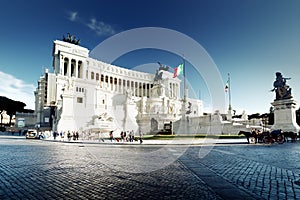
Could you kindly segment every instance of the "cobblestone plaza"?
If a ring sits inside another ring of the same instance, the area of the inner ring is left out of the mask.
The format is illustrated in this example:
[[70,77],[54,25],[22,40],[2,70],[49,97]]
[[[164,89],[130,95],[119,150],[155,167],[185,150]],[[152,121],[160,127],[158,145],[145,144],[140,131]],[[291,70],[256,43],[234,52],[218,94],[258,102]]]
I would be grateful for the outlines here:
[[105,143],[75,143],[34,140],[27,140],[22,137],[0,136],[0,199],[296,199],[300,199],[299,173],[300,149],[299,142],[269,145],[259,144],[254,145],[230,143],[226,144],[206,145],[169,145],[161,144],[151,145],[134,143],[130,145]]

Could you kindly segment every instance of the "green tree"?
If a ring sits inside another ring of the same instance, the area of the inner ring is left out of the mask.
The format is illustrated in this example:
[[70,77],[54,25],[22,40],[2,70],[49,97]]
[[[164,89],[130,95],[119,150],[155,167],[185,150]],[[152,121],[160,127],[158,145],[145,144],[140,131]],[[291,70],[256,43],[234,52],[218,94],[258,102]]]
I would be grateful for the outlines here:
[[256,114],[252,114],[248,116],[248,118],[249,120],[254,119],[261,118],[261,115],[258,113],[254,113]]
[[10,127],[12,118],[16,113],[16,112],[20,112],[24,111],[24,107],[27,105],[24,103],[19,101],[15,101],[6,97],[2,96],[0,96],[0,104],[1,122],[2,125],[2,122],[4,110],[10,116],[9,125]]
[[1,122],[1,127],[3,123],[2,124],[3,120],[3,115],[6,110],[8,106],[9,99],[7,97],[1,96],[0,97],[0,108]]

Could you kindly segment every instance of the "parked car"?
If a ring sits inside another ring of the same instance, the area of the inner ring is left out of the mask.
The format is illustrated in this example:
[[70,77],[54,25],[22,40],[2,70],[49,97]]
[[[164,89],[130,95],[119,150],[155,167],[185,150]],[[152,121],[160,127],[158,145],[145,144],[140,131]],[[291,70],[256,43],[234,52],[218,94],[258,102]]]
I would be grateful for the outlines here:
[[39,134],[38,134],[37,130],[33,129],[29,129],[26,133],[26,139],[43,139],[43,135]]

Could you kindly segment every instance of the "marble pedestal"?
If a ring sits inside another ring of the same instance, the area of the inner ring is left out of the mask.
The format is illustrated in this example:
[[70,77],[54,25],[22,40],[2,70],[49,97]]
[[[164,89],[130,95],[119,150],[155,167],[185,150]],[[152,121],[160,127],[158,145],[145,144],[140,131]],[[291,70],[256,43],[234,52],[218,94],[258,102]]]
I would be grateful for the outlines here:
[[292,99],[286,99],[282,100],[276,100],[272,103],[271,103],[274,107],[274,124],[271,128],[271,130],[275,130],[280,129],[284,131],[291,131],[297,133],[300,129],[299,125],[296,122],[296,101]]
[[76,124],[74,120],[74,112],[73,114],[74,107],[73,109],[74,103],[74,95],[70,93],[67,92],[62,95],[63,102],[62,100],[62,111],[60,119],[58,122],[57,129],[57,131],[66,131],[64,132],[71,131],[76,131],[77,129]]

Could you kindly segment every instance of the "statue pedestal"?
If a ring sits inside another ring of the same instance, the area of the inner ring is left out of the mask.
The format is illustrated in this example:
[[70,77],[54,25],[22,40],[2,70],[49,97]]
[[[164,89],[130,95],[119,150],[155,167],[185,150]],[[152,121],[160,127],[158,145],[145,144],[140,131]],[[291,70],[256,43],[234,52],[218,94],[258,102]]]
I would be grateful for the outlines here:
[[73,110],[74,102],[74,95],[69,93],[64,93],[62,96],[63,101],[62,102],[62,112],[61,117],[58,123],[57,128],[58,131],[77,131],[76,123],[75,123]]
[[287,131],[291,131],[297,133],[300,129],[299,125],[296,122],[296,101],[292,99],[286,99],[282,100],[276,100],[272,103],[271,103],[274,107],[274,125],[270,128],[273,130],[282,129],[280,130]]

